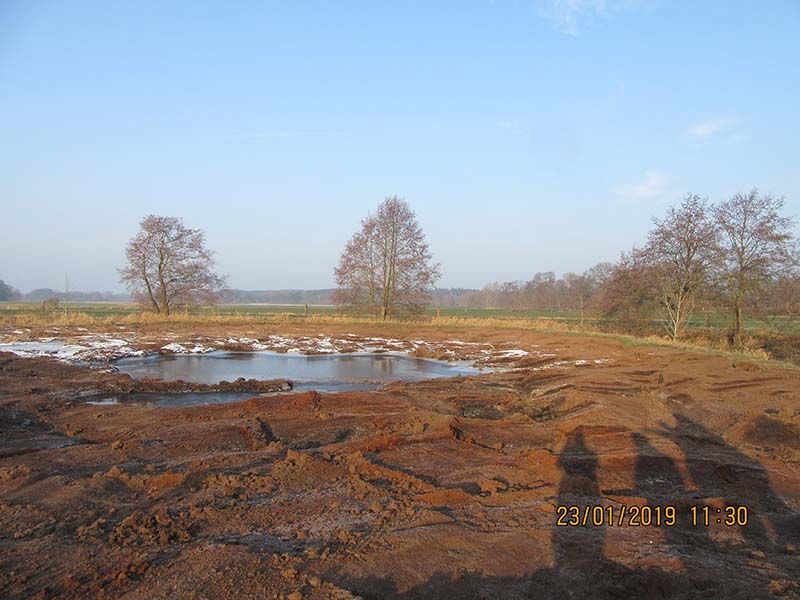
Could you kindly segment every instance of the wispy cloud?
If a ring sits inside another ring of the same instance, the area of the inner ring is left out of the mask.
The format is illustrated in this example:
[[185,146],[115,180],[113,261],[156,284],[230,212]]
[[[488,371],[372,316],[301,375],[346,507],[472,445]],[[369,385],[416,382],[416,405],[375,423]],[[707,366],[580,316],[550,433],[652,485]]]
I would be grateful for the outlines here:
[[729,117],[714,117],[701,122],[696,123],[689,128],[688,133],[695,138],[704,139],[723,133],[730,131],[737,123],[736,119]]
[[276,132],[255,132],[239,133],[228,136],[231,139],[268,139],[287,138],[310,137],[341,136],[349,135],[353,132],[347,131],[280,131]]
[[634,183],[629,183],[620,185],[615,188],[617,194],[629,200],[647,200],[658,199],[668,195],[669,191],[667,188],[668,181],[666,176],[662,172],[651,170],[645,171],[642,181]]
[[524,129],[522,124],[520,120],[516,119],[512,119],[499,122],[499,127],[503,130],[514,135],[520,135],[524,133]]
[[553,23],[558,30],[566,34],[574,36],[578,35],[580,26],[588,21],[630,8],[642,3],[642,0],[544,0],[541,7],[541,14]]

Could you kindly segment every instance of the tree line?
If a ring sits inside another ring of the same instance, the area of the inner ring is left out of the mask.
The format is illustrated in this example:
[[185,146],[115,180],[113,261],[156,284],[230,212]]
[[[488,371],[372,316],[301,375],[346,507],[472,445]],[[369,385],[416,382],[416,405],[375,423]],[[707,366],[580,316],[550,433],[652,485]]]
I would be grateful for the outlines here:
[[700,307],[705,312],[727,310],[729,314],[729,341],[734,345],[740,343],[745,315],[749,311],[763,315],[797,316],[800,312],[800,279],[798,275],[798,246],[793,234],[794,220],[782,214],[785,199],[753,191],[715,204],[695,194],[688,194],[679,205],[670,207],[662,218],[656,218],[644,244],[622,253],[618,263],[601,263],[581,274],[569,273],[559,278],[553,272],[537,273],[531,280],[491,284],[472,296],[470,301],[485,307],[499,307],[523,310],[578,311],[582,323],[586,311],[615,322],[618,328],[639,332],[656,318],[672,339],[684,337],[688,323]]

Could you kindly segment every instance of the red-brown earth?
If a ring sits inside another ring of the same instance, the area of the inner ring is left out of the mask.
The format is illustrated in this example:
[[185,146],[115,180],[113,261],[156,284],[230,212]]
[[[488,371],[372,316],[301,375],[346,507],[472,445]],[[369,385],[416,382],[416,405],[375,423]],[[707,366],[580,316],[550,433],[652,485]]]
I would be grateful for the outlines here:
[[[610,338],[547,334],[521,330],[357,327],[358,336],[386,335],[407,340],[457,340],[532,351],[503,370],[470,377],[394,383],[374,392],[280,394],[221,405],[180,408],[86,404],[86,395],[135,388],[126,375],[89,369],[49,359],[0,354],[0,597],[219,598],[800,598],[800,371],[778,365],[665,347],[627,345]],[[556,526],[558,506],[594,506],[676,506],[676,526]],[[320,333],[285,325],[220,331],[221,326],[203,327],[206,336]],[[748,506],[747,526],[717,524],[715,508]],[[689,524],[691,505],[712,506],[710,526]],[[157,330],[139,332],[155,348],[173,338]],[[324,333],[341,336],[355,329],[329,326]]]

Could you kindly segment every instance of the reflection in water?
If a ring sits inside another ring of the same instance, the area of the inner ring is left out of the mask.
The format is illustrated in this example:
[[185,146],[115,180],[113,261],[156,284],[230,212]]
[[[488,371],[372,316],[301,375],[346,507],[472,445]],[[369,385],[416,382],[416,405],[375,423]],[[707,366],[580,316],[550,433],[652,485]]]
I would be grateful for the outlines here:
[[232,381],[241,377],[248,379],[288,379],[295,382],[324,382],[331,383],[375,381],[415,380],[475,373],[479,370],[460,363],[450,363],[399,355],[371,354],[337,354],[312,356],[292,355],[264,352],[216,352],[203,355],[158,356],[140,359],[124,359],[115,363],[120,370],[136,378],[153,378],[211,384],[224,380]]

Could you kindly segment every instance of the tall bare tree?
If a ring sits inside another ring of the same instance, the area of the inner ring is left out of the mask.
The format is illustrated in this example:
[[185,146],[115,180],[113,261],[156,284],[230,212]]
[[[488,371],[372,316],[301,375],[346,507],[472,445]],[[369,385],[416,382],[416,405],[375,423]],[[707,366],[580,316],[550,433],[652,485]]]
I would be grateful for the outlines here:
[[187,228],[180,218],[149,215],[141,219],[139,232],[130,241],[126,249],[127,265],[119,270],[120,278],[137,301],[150,307],[158,313],[169,316],[175,306],[210,302],[214,300],[224,285],[224,278],[214,272],[213,252],[206,248],[204,231],[196,229]]
[[787,318],[796,319],[800,316],[800,274],[794,274],[779,278],[772,292],[772,296],[770,306],[775,312]]
[[609,263],[599,263],[581,274],[567,273],[559,280],[559,290],[564,297],[562,301],[562,306],[579,311],[579,326],[583,327],[587,308],[594,304],[595,297],[604,284],[610,277],[613,271],[613,266]]
[[598,306],[606,318],[613,320],[618,327],[633,333],[639,333],[644,331],[657,306],[655,300],[658,296],[657,289],[657,279],[655,271],[641,249],[633,248],[630,253],[622,253],[619,261],[613,268],[598,292]]
[[717,230],[711,217],[708,202],[697,195],[688,194],[679,207],[670,207],[664,219],[653,219],[655,227],[649,234],[644,253],[655,270],[660,306],[665,316],[665,326],[672,339],[679,339],[692,313],[698,293],[707,281],[715,260],[718,255]]
[[563,277],[564,286],[568,295],[569,306],[578,308],[579,314],[579,326],[583,328],[585,316],[585,308],[592,291],[592,287],[590,279],[584,274],[580,275],[571,272],[565,274]]
[[439,265],[433,262],[425,236],[413,212],[405,200],[395,196],[386,198],[379,206],[378,210],[362,221],[361,228],[347,243],[334,272],[338,288],[334,294],[334,303],[368,311],[374,316],[384,320],[401,312],[419,312],[429,303],[431,290],[439,277]]
[[730,333],[730,343],[737,346],[740,342],[744,306],[748,296],[759,291],[764,284],[796,267],[798,262],[796,240],[792,237],[793,219],[781,215],[785,199],[760,194],[755,189],[747,194],[738,194],[714,208],[714,216],[721,235],[722,274],[733,315]]

